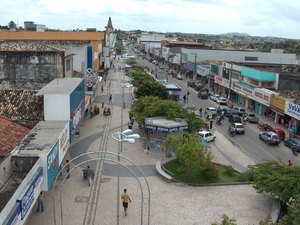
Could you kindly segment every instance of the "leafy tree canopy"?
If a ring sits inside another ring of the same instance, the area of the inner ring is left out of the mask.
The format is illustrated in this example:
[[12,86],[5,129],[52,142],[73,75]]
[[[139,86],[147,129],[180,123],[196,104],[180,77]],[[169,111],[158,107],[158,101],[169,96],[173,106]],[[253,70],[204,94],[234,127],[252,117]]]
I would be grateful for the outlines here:
[[280,161],[269,161],[264,163],[253,166],[249,166],[253,172],[254,187],[259,193],[266,192],[270,193],[274,196],[278,197],[282,202],[287,203],[291,199],[295,199],[300,193],[300,166],[295,166],[289,167],[285,164]]
[[170,100],[164,100],[157,97],[150,96],[146,96],[138,99],[134,104],[130,112],[130,113],[138,124],[144,124],[145,118],[150,117],[164,117],[167,119],[172,120],[177,118],[181,118],[187,121],[189,127],[189,131],[194,132],[199,130],[203,125],[203,120],[198,117],[192,112],[185,109],[177,102]]
[[171,148],[175,150],[178,161],[187,168],[187,172],[186,176],[190,175],[192,171],[197,171],[200,173],[206,171],[210,168],[212,161],[212,155],[210,151],[203,147],[200,143],[200,139],[198,135],[186,133],[178,133],[180,134],[169,135],[167,139],[164,144],[167,148]]
[[161,98],[162,99],[168,99],[169,95],[164,85],[161,84],[157,82],[148,82],[150,81],[142,83],[136,88],[135,95],[138,99],[139,98],[146,96],[157,96]]

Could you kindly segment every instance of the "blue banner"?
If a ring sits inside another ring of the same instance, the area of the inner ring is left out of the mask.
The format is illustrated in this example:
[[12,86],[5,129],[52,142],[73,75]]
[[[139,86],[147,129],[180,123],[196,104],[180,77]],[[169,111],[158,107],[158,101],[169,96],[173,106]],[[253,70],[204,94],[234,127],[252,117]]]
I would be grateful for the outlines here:
[[17,201],[20,202],[21,210],[21,219],[23,219],[26,215],[32,205],[34,201],[34,196],[37,185],[41,182],[43,174],[43,171],[40,167],[39,169],[33,178],[24,195]]
[[93,51],[92,46],[89,45],[87,48],[87,73],[86,82],[87,90],[87,94],[93,94]]

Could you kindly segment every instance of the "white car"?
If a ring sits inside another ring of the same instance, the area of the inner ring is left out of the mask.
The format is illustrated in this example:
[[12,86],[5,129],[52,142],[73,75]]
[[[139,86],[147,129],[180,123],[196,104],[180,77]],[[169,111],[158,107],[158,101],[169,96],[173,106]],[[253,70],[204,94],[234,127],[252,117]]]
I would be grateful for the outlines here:
[[207,107],[205,110],[205,114],[214,115],[212,114],[217,114],[217,109],[213,107]]
[[215,140],[216,136],[212,133],[208,131],[199,131],[199,134],[203,139],[204,140],[208,142],[213,141]]
[[212,94],[211,96],[210,94],[210,99],[214,101],[215,101],[221,96],[217,94]]
[[218,104],[222,105],[226,105],[227,103],[227,99],[223,97],[219,97],[216,101]]

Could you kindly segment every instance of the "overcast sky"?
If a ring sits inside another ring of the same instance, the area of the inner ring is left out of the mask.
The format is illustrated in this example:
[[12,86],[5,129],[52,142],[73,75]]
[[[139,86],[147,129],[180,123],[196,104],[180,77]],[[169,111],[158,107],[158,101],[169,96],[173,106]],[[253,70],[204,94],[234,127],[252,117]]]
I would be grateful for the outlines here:
[[20,26],[24,26],[24,21],[33,21],[37,24],[43,24],[52,29],[77,29],[96,28],[101,31],[105,29],[109,16],[111,17],[114,28],[128,31],[138,29],[147,31],[170,32],[196,33],[207,34],[221,34],[231,32],[236,32],[247,33],[253,36],[271,36],[298,39],[300,39],[300,0],[0,0],[0,25],[7,25],[11,20],[15,22]]

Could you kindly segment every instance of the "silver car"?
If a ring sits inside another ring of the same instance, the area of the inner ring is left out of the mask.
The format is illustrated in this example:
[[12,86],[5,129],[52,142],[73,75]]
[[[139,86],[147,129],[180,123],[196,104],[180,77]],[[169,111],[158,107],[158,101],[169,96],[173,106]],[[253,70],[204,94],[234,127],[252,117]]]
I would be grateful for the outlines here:
[[259,121],[259,119],[255,114],[251,113],[246,116],[246,120],[251,123],[258,123]]
[[261,132],[259,135],[259,139],[263,140],[265,142],[270,145],[270,144],[274,144],[276,145],[280,144],[280,139],[278,135],[276,133],[272,132]]
[[245,129],[243,124],[239,123],[232,123],[231,126],[235,131],[235,133],[244,134],[245,133]]

